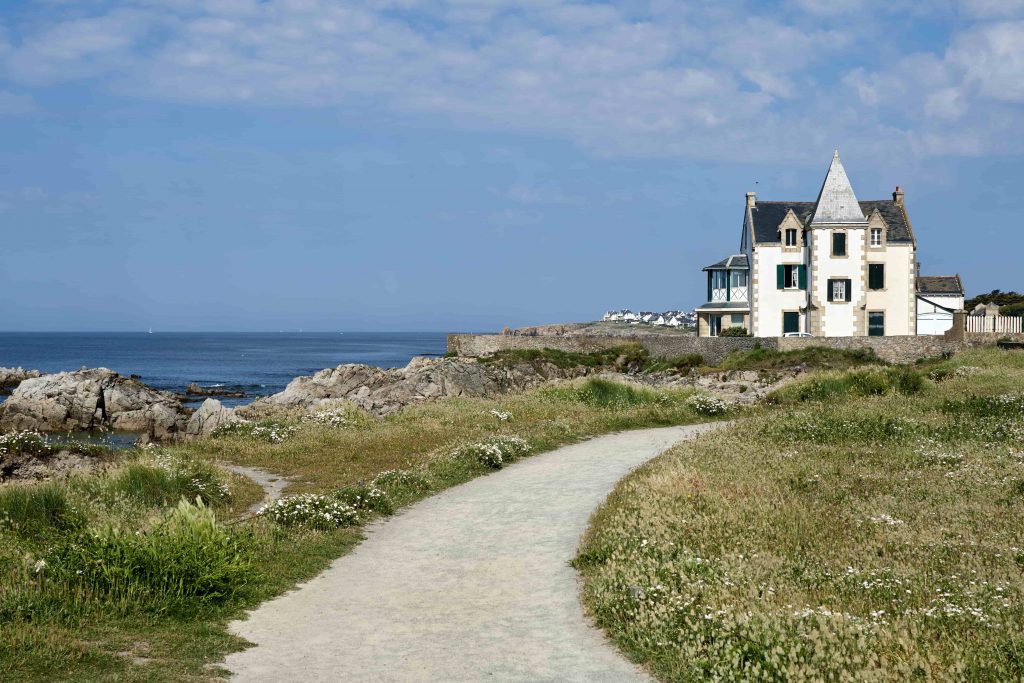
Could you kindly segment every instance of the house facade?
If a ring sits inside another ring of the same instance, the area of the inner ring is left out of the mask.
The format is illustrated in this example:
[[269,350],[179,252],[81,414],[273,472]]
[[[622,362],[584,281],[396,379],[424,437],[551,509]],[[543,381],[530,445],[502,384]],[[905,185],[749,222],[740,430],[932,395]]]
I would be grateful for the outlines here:
[[915,235],[906,211],[903,193],[898,186],[891,199],[858,201],[837,152],[834,154],[816,201],[760,201],[754,193],[747,193],[739,252],[706,268],[709,300],[699,308],[698,335],[715,336],[728,327],[743,326],[752,336],[775,337],[793,333],[816,336],[888,336],[917,334],[919,297]]

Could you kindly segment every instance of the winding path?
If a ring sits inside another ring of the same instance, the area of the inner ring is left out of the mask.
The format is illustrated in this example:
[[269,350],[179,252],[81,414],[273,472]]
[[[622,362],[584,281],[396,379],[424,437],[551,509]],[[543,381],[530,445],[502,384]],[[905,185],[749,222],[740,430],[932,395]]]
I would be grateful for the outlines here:
[[642,430],[609,435],[532,457],[497,472],[440,493],[370,527],[368,539],[315,579],[253,611],[247,620],[232,623],[232,630],[257,646],[229,656],[225,664],[238,681],[623,681],[647,680],[645,674],[622,657],[587,620],[578,599],[577,577],[570,562],[590,516],[624,474],[675,444],[718,425],[713,424]]

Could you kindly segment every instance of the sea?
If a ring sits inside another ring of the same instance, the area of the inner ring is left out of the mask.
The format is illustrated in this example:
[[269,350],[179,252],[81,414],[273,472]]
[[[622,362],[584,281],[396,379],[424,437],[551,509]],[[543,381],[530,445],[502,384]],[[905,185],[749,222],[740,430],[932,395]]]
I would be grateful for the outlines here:
[[36,369],[44,373],[100,367],[105,367],[127,376],[136,375],[147,385],[181,394],[194,382],[202,388],[244,394],[242,398],[222,398],[225,405],[239,405],[282,390],[293,378],[345,363],[358,363],[387,368],[405,366],[413,356],[439,356],[445,353],[446,335],[440,332],[345,332],[321,333],[299,332],[265,333],[78,333],[0,333],[0,366]]

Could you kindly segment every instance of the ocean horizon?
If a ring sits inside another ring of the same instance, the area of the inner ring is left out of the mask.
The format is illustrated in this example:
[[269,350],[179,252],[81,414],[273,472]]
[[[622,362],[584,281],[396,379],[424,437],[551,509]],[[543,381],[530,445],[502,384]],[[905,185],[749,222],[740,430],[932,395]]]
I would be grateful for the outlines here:
[[105,367],[127,376],[136,375],[147,385],[181,394],[192,383],[204,388],[244,394],[244,398],[224,398],[226,405],[237,405],[280,391],[293,378],[345,363],[357,363],[386,368],[405,366],[414,356],[441,356],[445,351],[447,332],[293,332],[0,332],[0,366],[32,369],[47,373],[98,367]]

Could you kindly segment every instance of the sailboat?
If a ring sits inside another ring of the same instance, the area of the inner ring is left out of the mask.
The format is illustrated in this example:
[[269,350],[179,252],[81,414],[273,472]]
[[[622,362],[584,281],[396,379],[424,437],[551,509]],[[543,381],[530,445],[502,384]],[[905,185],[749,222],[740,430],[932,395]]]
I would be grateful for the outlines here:
[[149,334],[153,334],[153,330],[151,326],[148,330],[148,332]]

